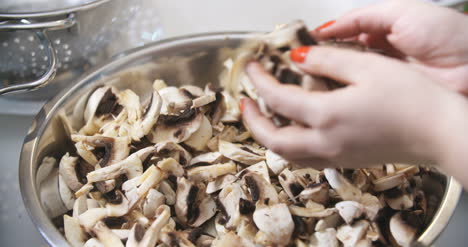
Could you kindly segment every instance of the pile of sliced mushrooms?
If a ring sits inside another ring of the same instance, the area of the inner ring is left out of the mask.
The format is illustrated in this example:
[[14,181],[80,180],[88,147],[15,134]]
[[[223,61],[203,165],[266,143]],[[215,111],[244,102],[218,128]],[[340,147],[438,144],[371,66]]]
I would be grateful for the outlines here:
[[[142,247],[167,246],[386,246],[408,246],[424,228],[438,206],[438,198],[424,193],[423,188],[433,173],[429,168],[414,165],[386,164],[367,169],[331,169],[298,168],[278,155],[255,142],[248,130],[243,126],[237,100],[237,93],[256,96],[245,91],[254,90],[244,83],[237,92],[219,87],[209,84],[202,88],[190,85],[179,87],[167,86],[163,80],[155,80],[151,97],[146,101],[130,90],[120,90],[111,86],[100,86],[88,97],[83,116],[84,126],[75,130],[70,116],[62,112],[59,117],[74,147],[59,158],[45,157],[37,172],[37,182],[44,208],[63,233],[71,246],[99,247],[136,246]],[[227,61],[228,70],[223,80],[232,81],[233,61]],[[289,43],[288,35],[282,34]]]

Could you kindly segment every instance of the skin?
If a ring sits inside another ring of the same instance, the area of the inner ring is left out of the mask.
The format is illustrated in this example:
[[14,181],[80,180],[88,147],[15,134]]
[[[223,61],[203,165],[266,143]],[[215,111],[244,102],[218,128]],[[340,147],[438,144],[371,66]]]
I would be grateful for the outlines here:
[[[464,63],[468,60],[468,42],[460,43],[467,35],[460,30],[459,37],[453,33],[437,33],[437,40],[426,32],[433,29],[434,20],[426,18],[418,13],[429,11],[438,18],[437,23],[444,22],[449,23],[466,18],[448,10],[412,1],[406,1],[411,7],[401,8],[402,1],[389,1],[381,4],[354,11],[337,20],[331,27],[314,32],[314,36],[324,39],[331,37],[365,39],[370,46],[387,50],[393,57],[329,47],[312,47],[307,54],[304,62],[297,65],[303,70],[311,74],[330,77],[349,86],[330,92],[308,92],[296,86],[281,84],[256,62],[248,64],[246,71],[259,94],[273,111],[295,121],[300,124],[279,128],[261,114],[255,102],[249,99],[243,99],[243,121],[258,141],[295,164],[320,168],[337,166],[355,168],[390,162],[425,164],[440,164],[440,168],[458,179],[468,188],[468,169],[463,166],[468,160],[466,149],[468,145],[468,99],[462,94],[468,86],[465,75],[468,69]],[[452,42],[450,47],[440,46],[439,42]]]

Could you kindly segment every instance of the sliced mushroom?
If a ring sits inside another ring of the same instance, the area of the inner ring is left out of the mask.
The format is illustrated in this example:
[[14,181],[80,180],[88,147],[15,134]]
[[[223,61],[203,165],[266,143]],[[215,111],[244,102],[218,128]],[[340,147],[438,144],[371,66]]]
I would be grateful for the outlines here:
[[52,173],[55,168],[57,164],[57,160],[55,158],[46,156],[47,157],[44,157],[41,163],[38,167],[36,174],[36,185],[39,189],[43,181],[45,181],[48,176]]
[[176,193],[169,183],[165,180],[164,180],[160,182],[158,190],[162,193],[164,194],[166,200],[166,204],[171,206],[175,204],[176,200]]
[[148,218],[153,218],[156,212],[156,210],[159,206],[164,204],[165,202],[165,196],[160,192],[154,189],[150,189],[144,201],[143,206],[143,214]]
[[294,215],[302,217],[314,217],[321,218],[329,216],[335,213],[337,210],[333,208],[312,208],[302,207],[294,205],[289,205],[289,209],[292,215]]
[[60,192],[60,196],[66,208],[69,210],[73,209],[73,207],[75,200],[74,194],[70,189],[61,175],[59,173],[58,178],[58,187]]
[[211,181],[217,178],[218,177],[228,174],[235,174],[237,170],[237,168],[236,164],[232,162],[230,162],[223,164],[219,164],[204,166],[200,166],[192,168],[187,171],[187,176],[192,180],[196,182],[205,181]]
[[417,231],[417,229],[416,229],[405,222],[402,218],[402,213],[398,212],[390,219],[390,223],[389,227],[393,238],[394,238],[398,245],[403,246],[410,246],[410,245],[415,238]]
[[93,135],[97,133],[102,125],[102,118],[107,114],[112,114],[117,113],[119,107],[117,101],[116,89],[112,87],[104,86],[95,90],[90,96],[87,102],[86,107],[84,112],[84,116],[85,126],[79,132],[88,135]]
[[148,135],[148,139],[153,143],[158,143],[167,141],[177,143],[183,142],[187,140],[201,127],[203,120],[204,115],[196,109],[188,108],[181,113],[177,115],[161,115],[159,118],[158,123],[153,131]]
[[252,172],[243,176],[244,183],[248,189],[252,201],[257,202],[257,201],[266,205],[275,204],[279,202],[278,194],[275,188],[259,174]]
[[364,206],[361,204],[357,202],[353,201],[341,201],[336,204],[335,207],[340,215],[347,224],[350,224],[354,219],[358,218],[362,215],[364,210]]
[[173,175],[177,177],[183,176],[184,174],[184,169],[175,159],[171,158],[165,158],[157,163],[158,168],[167,173]]
[[174,158],[177,161],[183,166],[187,166],[190,162],[192,158],[191,154],[181,146],[173,142],[162,142],[155,145],[156,151],[159,156],[170,157]]
[[237,180],[237,177],[233,175],[229,174],[223,176],[221,176],[212,181],[207,184],[206,193],[210,194],[218,191],[223,189],[228,185],[232,183]]
[[170,209],[167,205],[162,205],[157,208],[155,216],[156,218],[147,230],[143,233],[144,230],[142,229],[141,225],[137,224],[134,225],[130,233],[126,246],[131,247],[151,247],[155,246],[158,241],[160,231],[164,225],[166,225],[170,217]]
[[[241,199],[245,199],[247,198],[244,192],[241,187],[238,183],[233,183],[228,185],[222,189],[218,196],[219,204],[218,206],[222,215],[218,215],[222,221],[224,226],[229,229],[237,227],[239,225],[241,218],[240,203]],[[220,222],[219,220],[216,220],[216,224]]]
[[[136,182],[133,182],[135,186],[124,186],[125,184],[122,185],[123,190],[124,189],[129,201],[129,206],[132,210],[143,198],[148,192],[152,188],[153,188],[163,180],[166,175],[160,170],[153,165],[151,165],[141,176],[134,178]],[[128,180],[127,182],[132,180]]]
[[75,201],[73,208],[73,217],[76,218],[83,213],[88,209],[88,205],[86,195],[81,195],[83,196],[78,197]]
[[104,167],[115,163],[124,159],[128,156],[130,149],[130,140],[125,137],[119,137],[115,138],[102,136],[90,136],[76,135],[72,135],[72,140],[75,142],[83,142],[93,147],[98,148],[104,148],[104,153],[100,162],[99,163],[100,167]]
[[67,152],[62,158],[59,165],[59,174],[63,177],[65,182],[67,185],[72,191],[76,191],[80,189],[83,185],[79,180],[77,175],[76,172],[76,166],[78,161],[77,157],[70,156]]
[[264,160],[253,165],[247,167],[239,172],[236,176],[240,177],[241,179],[245,174],[250,173],[255,173],[263,177],[263,179],[269,183],[271,183],[269,174],[266,162]]
[[84,245],[86,240],[86,234],[81,227],[77,218],[71,217],[67,215],[63,215],[64,226],[64,230],[65,236],[70,245],[74,247],[80,247]]
[[209,93],[196,97],[198,98],[193,99],[193,103],[192,108],[196,108],[204,106],[215,101],[216,99],[215,93]]
[[75,145],[78,155],[87,162],[92,165],[95,166],[97,165],[99,161],[92,151],[94,150],[94,147],[91,146],[82,141],[79,141],[75,143]]
[[311,237],[310,242],[310,246],[315,247],[337,247],[340,245],[336,236],[337,232],[334,228],[328,228],[321,231],[316,231]]
[[211,152],[207,153],[201,154],[197,156],[190,160],[190,164],[188,165],[192,166],[196,165],[200,163],[204,164],[205,163],[212,164],[219,163],[223,157],[223,156],[221,153],[217,152]]
[[265,154],[266,162],[268,166],[273,173],[278,175],[280,173],[287,167],[288,167],[289,162],[284,159],[280,156],[274,153],[270,150],[267,150]]
[[253,215],[253,219],[260,232],[262,232],[267,236],[266,243],[261,243],[259,244],[274,245],[287,245],[291,239],[294,228],[294,223],[292,219],[291,214],[286,204],[280,203],[269,206],[264,205],[258,206]]
[[233,122],[238,122],[240,119],[241,114],[238,103],[237,102],[230,94],[222,92],[223,96],[224,103],[226,107],[226,110],[220,120],[222,122],[228,123]]
[[361,190],[360,190],[353,185],[344,177],[336,170],[331,168],[326,168],[325,170],[324,168],[324,173],[327,180],[330,185],[338,194],[342,199],[343,200],[352,200],[359,201],[362,194]]
[[310,200],[322,204],[327,204],[327,203],[329,199],[329,187],[328,183],[318,183],[316,184],[311,184],[306,188],[299,194],[299,199],[303,202]]
[[343,243],[344,247],[351,247],[356,246],[359,241],[364,237],[369,227],[369,223],[364,220],[360,220],[358,221],[352,225],[343,225],[339,227],[338,226],[337,234],[337,238]]
[[253,247],[256,245],[238,236],[232,232],[227,233],[217,237],[212,243],[212,247]]
[[201,125],[198,129],[198,130],[193,133],[184,143],[198,151],[200,151],[204,150],[209,140],[211,139],[212,135],[212,127],[210,122],[207,117],[203,116],[203,119]]
[[124,160],[109,166],[95,170],[95,171],[88,173],[87,177],[88,183],[103,181],[116,178],[125,173],[129,179],[136,177],[142,174],[143,169],[142,162],[136,153],[134,153]]
[[280,183],[284,190],[288,195],[291,200],[295,203],[297,202],[296,196],[297,197],[304,189],[304,188],[297,180],[296,176],[294,176],[292,172],[287,168],[286,168],[279,174],[278,178]]
[[104,247],[104,245],[95,238],[90,238],[90,239],[86,241],[86,243],[82,246],[85,247]]
[[335,213],[329,216],[323,218],[318,221],[317,222],[315,226],[315,231],[320,232],[324,231],[328,228],[336,228],[340,222],[341,220],[341,219],[340,215]]
[[124,246],[122,242],[119,237],[115,234],[101,221],[98,221],[92,230],[95,235],[96,235],[98,240],[106,247],[124,247]]
[[219,142],[219,152],[223,154],[224,156],[233,160],[236,161],[243,163],[247,165],[251,165],[259,162],[265,159],[264,158],[258,154],[254,153],[249,149],[244,147],[244,150],[241,145],[237,145],[232,143],[221,140]]
[[186,109],[192,105],[192,100],[190,96],[185,92],[189,92],[187,90],[181,89],[174,87],[164,87],[158,91],[163,100],[161,111],[161,114],[167,115],[170,114],[178,113],[183,110]]
[[156,79],[153,83],[153,89],[157,91],[161,90],[162,89],[167,87],[167,85],[164,80]]
[[143,115],[142,122],[141,120],[142,135],[137,137],[139,139],[148,134],[151,130],[157,121],[158,120],[162,105],[162,99],[157,91],[153,91],[150,102],[146,110]]

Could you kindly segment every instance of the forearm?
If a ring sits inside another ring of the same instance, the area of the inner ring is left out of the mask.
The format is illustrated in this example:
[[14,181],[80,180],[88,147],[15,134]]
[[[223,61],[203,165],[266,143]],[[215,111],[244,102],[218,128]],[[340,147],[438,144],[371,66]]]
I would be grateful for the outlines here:
[[436,144],[431,151],[432,152],[431,156],[446,173],[455,177],[459,182],[463,184],[465,188],[468,188],[468,100],[463,97],[453,97],[455,98],[447,102],[444,107],[445,112],[438,116],[436,129],[437,140],[434,143]]

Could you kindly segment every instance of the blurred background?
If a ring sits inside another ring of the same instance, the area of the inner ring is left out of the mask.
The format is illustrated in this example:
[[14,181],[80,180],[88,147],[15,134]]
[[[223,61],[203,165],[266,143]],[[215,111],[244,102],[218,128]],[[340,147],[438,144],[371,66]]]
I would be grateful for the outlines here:
[[[205,32],[228,31],[267,31],[273,29],[275,25],[288,22],[295,19],[303,19],[310,28],[314,28],[324,22],[335,18],[352,9],[370,4],[378,1],[374,0],[329,0],[325,1],[311,0],[291,0],[287,1],[271,0],[242,0],[230,1],[208,0],[149,0],[145,1],[135,0],[127,0],[139,5],[130,6],[132,15],[120,20],[126,25],[113,27],[118,35],[105,47],[107,59],[88,62],[93,66],[98,66],[124,49],[140,46],[152,41],[183,35]],[[24,208],[19,189],[17,168],[20,151],[24,136],[29,128],[35,113],[39,110],[46,99],[53,96],[53,94],[39,97],[0,96],[0,158],[2,169],[0,173],[0,232],[1,246],[45,246],[46,244],[32,224]],[[436,246],[465,246],[468,241],[465,225],[468,220],[468,196],[464,194],[452,219],[446,230],[436,242]],[[47,0],[29,0],[20,8],[27,11],[39,11],[36,6],[38,1],[45,10],[69,6],[59,5],[53,5]],[[13,7],[5,5],[10,0],[0,0],[0,14],[10,11],[16,11]],[[434,1],[439,4],[451,5],[461,1]],[[69,4],[80,4],[93,1],[69,0]],[[7,50],[0,50],[0,59],[8,57]],[[9,61],[0,61],[0,72],[5,65]],[[5,38],[5,33],[0,32],[0,41]],[[39,68],[37,74],[43,73]],[[60,42],[53,44],[58,47]],[[3,79],[0,73],[0,81]]]

